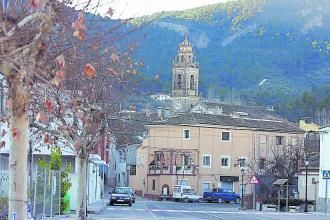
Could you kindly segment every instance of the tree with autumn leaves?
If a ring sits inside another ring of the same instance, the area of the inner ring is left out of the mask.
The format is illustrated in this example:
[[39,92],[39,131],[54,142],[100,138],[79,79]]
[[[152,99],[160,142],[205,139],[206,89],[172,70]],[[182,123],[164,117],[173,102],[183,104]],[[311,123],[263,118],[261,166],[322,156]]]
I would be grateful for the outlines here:
[[[88,39],[85,14],[81,11],[77,13],[66,5],[72,1],[40,0],[18,1],[2,0],[0,16],[0,71],[5,78],[8,86],[8,98],[7,102],[10,143],[9,169],[10,173],[9,206],[9,217],[15,212],[17,219],[25,219],[27,211],[27,149],[29,145],[29,137],[30,123],[44,133],[43,137],[45,142],[50,142],[55,135],[72,144],[78,158],[78,173],[79,177],[77,219],[86,219],[86,167],[89,153],[95,146],[100,136],[109,127],[105,122],[105,112],[113,107],[109,102],[112,96],[115,100],[125,86],[124,73],[135,73],[134,66],[129,57],[132,47],[118,55],[112,45],[118,37],[117,31],[122,24],[116,25],[105,32],[109,33],[113,32],[115,36],[107,39],[106,43],[102,43],[107,35],[96,33]],[[36,91],[46,91],[36,99],[42,107],[37,109],[32,106],[32,111],[37,111],[34,119],[29,120],[31,98],[35,98]]]

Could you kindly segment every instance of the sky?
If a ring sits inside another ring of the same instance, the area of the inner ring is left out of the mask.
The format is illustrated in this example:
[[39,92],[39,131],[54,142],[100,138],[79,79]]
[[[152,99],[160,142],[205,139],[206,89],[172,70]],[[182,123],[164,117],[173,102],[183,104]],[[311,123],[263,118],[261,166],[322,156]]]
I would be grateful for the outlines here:
[[[154,13],[164,11],[183,10],[213,4],[230,1],[233,0],[91,0],[92,3],[89,7],[90,11],[97,14],[104,15],[108,12],[109,7],[113,9],[114,13],[112,18],[117,19],[117,18],[124,19],[129,18],[140,17],[146,15],[150,15]],[[84,3],[88,0],[74,0],[74,5],[77,5],[76,9],[80,9],[85,5]],[[100,7],[94,7],[98,2]]]

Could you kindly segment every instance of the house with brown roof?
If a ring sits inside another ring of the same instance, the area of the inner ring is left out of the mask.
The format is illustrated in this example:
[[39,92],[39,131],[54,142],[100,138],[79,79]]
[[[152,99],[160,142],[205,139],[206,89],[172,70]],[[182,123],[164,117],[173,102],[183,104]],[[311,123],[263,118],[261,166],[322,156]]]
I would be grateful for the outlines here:
[[[254,174],[251,168],[254,163],[260,164],[271,156],[272,148],[285,145],[292,146],[302,144],[304,132],[293,123],[280,118],[264,117],[250,117],[249,112],[243,115],[188,113],[156,122],[148,123],[147,128],[147,134],[141,146],[137,148],[136,175],[130,177],[130,184],[135,188],[136,192],[151,197],[158,197],[165,194],[172,195],[174,185],[188,185],[194,188],[198,195],[215,187],[231,189],[237,193],[241,192],[241,182],[243,177],[243,185],[246,193],[250,193],[251,187],[250,180]],[[245,169],[246,175],[241,176],[241,169]]]

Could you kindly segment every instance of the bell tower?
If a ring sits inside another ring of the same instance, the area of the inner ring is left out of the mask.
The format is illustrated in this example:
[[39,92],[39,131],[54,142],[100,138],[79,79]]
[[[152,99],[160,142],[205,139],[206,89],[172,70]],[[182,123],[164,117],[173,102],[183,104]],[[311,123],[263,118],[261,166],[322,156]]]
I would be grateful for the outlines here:
[[179,111],[181,112],[188,111],[191,106],[198,102],[199,76],[199,64],[196,59],[194,55],[193,46],[191,42],[189,41],[187,32],[185,34],[184,39],[179,45],[178,51],[176,56],[174,57],[172,65],[172,96],[174,111]]

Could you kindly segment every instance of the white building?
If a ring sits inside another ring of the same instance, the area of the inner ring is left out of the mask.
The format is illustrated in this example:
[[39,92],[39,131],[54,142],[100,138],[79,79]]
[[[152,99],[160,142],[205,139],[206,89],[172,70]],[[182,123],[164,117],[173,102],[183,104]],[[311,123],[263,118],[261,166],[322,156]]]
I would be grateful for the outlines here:
[[[87,199],[88,204],[90,204],[102,199],[103,199],[104,195],[104,177],[105,171],[104,169],[106,165],[105,161],[101,160],[100,156],[96,154],[90,154],[88,164],[88,170],[87,177],[88,175],[87,186]],[[66,146],[59,143],[59,147],[61,148],[62,156],[62,169],[64,170],[66,166],[70,163],[71,167],[71,171],[70,175],[72,186],[69,191],[70,197],[70,206],[71,210],[75,210],[77,206],[78,176],[76,166],[77,168],[77,162],[75,153],[72,148]],[[8,133],[3,137],[0,136],[0,142],[5,141],[7,145],[0,149],[0,197],[2,196],[6,197],[8,195],[9,173],[8,169],[9,161],[9,150],[10,142],[9,135]],[[51,151],[49,147],[41,143],[35,143],[32,148],[32,161],[31,166],[32,176],[34,179],[35,175],[38,161],[42,159],[46,161],[49,161]],[[7,123],[0,123],[0,128],[1,132],[3,129],[8,130]],[[29,163],[27,169],[31,169]]]
[[[326,204],[328,205],[327,210],[330,211],[330,179],[327,180],[322,178],[323,171],[328,170],[330,170],[330,126],[328,126],[321,129],[320,130],[320,162],[319,183],[318,204],[318,210],[322,212],[326,211]],[[328,198],[328,201],[326,201],[326,198]],[[327,190],[327,195],[326,193]]]
[[157,101],[163,101],[170,100],[170,98],[171,98],[169,94],[157,93],[158,94],[154,94],[150,95],[151,98]]

